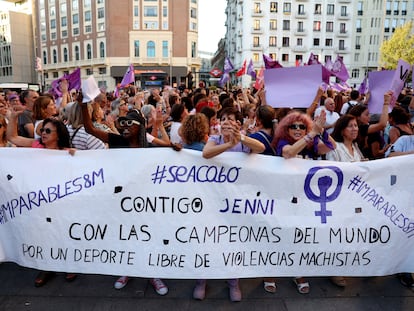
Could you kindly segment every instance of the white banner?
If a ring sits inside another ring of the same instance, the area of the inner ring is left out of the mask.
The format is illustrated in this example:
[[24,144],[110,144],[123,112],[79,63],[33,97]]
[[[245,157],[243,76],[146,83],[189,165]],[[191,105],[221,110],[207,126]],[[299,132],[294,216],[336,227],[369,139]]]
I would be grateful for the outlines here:
[[236,153],[226,153],[209,160],[203,159],[200,152],[188,150],[177,152],[164,148],[77,151],[73,157],[66,152],[23,148],[0,148],[0,237],[0,261],[13,261],[23,266],[46,270],[146,277],[181,278],[217,278],[279,276],[375,276],[414,271],[414,231],[413,186],[414,156],[405,156],[360,163],[344,163],[324,161],[313,161]]

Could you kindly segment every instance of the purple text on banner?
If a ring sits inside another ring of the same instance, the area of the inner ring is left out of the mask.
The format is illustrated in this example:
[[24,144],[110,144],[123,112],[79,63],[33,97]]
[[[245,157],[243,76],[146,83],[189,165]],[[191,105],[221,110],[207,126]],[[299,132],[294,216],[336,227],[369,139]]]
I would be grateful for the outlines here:
[[384,70],[382,71],[368,72],[368,77],[370,93],[370,99],[368,104],[369,112],[372,114],[377,114],[381,113],[384,101],[384,95],[389,89],[390,82],[391,82],[395,73],[395,70]]
[[266,98],[267,103],[273,107],[304,108],[308,108],[311,104],[322,82],[322,65],[314,65],[310,66],[292,67],[269,69],[265,70],[264,75],[265,80]]
[[393,91],[392,106],[394,106],[397,99],[404,86],[405,81],[406,81],[411,70],[411,65],[403,60],[400,59],[399,61],[392,80],[390,89],[389,90]]

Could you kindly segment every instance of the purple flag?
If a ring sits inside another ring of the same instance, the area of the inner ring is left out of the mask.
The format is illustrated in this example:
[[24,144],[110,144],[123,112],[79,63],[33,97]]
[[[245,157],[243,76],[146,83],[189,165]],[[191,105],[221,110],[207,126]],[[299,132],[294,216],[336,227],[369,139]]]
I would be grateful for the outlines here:
[[309,59],[307,63],[309,65],[313,65],[320,64],[319,60],[318,59],[317,55],[315,55],[311,52]]
[[73,89],[80,90],[81,86],[81,71],[79,67],[69,74],[64,74],[63,77],[57,79],[51,82],[51,90],[48,92],[52,94],[56,97],[60,97],[62,96],[62,92],[60,90],[60,86],[59,86],[62,80],[67,80],[68,82],[68,91],[72,90]]
[[283,68],[283,67],[277,60],[273,60],[270,56],[265,56],[267,55],[263,54],[263,60],[265,65],[265,69],[279,68]]
[[248,66],[247,69],[247,74],[251,76],[254,79],[256,79],[256,71],[254,69],[253,62],[251,58]]
[[228,73],[234,69],[234,67],[229,58],[227,57],[226,56],[224,63],[224,73]]
[[127,71],[124,76],[119,87],[121,88],[126,86],[130,84],[135,82],[135,76],[134,67],[131,63]]
[[344,82],[348,80],[349,78],[349,74],[345,65],[343,62],[342,57],[338,56],[332,66],[332,69],[330,69],[330,72],[339,79]]
[[224,72],[220,79],[218,83],[219,83],[220,87],[223,87],[227,82],[230,78],[229,74],[228,72]]
[[360,86],[358,90],[360,94],[366,94],[368,90],[368,81],[367,76],[366,76]]

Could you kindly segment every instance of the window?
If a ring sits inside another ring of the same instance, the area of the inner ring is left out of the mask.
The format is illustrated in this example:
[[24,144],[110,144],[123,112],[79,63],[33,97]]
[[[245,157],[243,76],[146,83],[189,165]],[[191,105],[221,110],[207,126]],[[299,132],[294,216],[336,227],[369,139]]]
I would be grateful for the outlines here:
[[73,28],[73,34],[74,36],[79,35],[79,28],[77,27],[75,28]]
[[55,49],[54,48],[52,53],[53,55],[53,63],[55,63],[56,65],[57,61],[57,50]]
[[320,39],[318,38],[314,38],[313,41],[313,45],[315,46],[319,46],[320,44]]
[[57,72],[53,72],[53,78],[58,78],[59,77],[59,73]]
[[86,75],[89,75],[87,76],[92,75],[93,75],[93,69],[91,68],[86,68]]
[[339,50],[345,50],[345,40],[339,40]]
[[259,53],[253,53],[252,58],[253,62],[258,62],[259,60]]
[[346,24],[344,23],[340,23],[340,33],[345,34],[347,32],[346,29]]
[[169,57],[169,52],[168,41],[164,41],[166,40],[162,41],[162,57],[165,58]]
[[301,21],[298,22],[298,27],[297,31],[300,32],[304,32],[304,23]]
[[361,19],[357,19],[356,22],[355,27],[356,25],[356,32],[362,32],[362,28],[361,26],[362,22]]
[[163,10],[162,8],[163,13],[163,17],[168,17],[168,7],[167,6],[163,6]]
[[46,51],[43,51],[43,64],[47,64],[47,55]]
[[56,29],[56,21],[57,20],[53,19],[51,20],[50,21],[50,28],[52,29]]
[[255,47],[259,47],[260,45],[260,37],[258,36],[254,36],[253,39],[253,46]]
[[154,41],[148,41],[147,44],[147,57],[155,57],[155,45]]
[[67,25],[67,18],[68,17],[65,16],[61,17],[61,25],[62,27],[66,27]]
[[327,7],[327,15],[334,15],[334,8],[335,8],[334,4],[328,4]]
[[91,33],[92,31],[92,26],[90,25],[85,25],[85,33]]
[[62,38],[66,38],[68,35],[68,34],[67,30],[62,30],[61,32],[61,36]]
[[313,24],[313,30],[316,31],[321,31],[321,22],[319,21],[314,21]]
[[299,4],[298,7],[298,14],[300,15],[304,15],[305,13],[304,6],[303,4]]
[[104,58],[105,56],[105,46],[104,42],[100,42],[99,48],[100,54],[100,58]]
[[87,8],[91,7],[91,0],[84,0],[84,7],[89,7]]
[[278,9],[278,5],[277,2],[272,1],[271,3],[270,1],[270,12],[275,13],[277,13]]
[[262,11],[261,10],[261,3],[257,2],[255,2],[254,5],[254,13],[258,14],[259,12],[259,15]]
[[303,46],[303,38],[297,38],[297,46]]
[[75,59],[76,61],[80,60],[80,51],[79,46],[76,45],[74,51],[75,49]]
[[91,44],[88,43],[86,47],[87,53],[87,59],[92,59],[92,48]]
[[144,29],[158,29],[158,22],[154,21],[144,21]]
[[139,40],[135,40],[134,43],[134,56],[136,57],[140,57],[140,42]]
[[277,37],[275,36],[270,36],[269,39],[269,46],[276,47],[277,45]]
[[333,40],[331,39],[325,39],[325,46],[328,47],[332,47],[333,45]]
[[197,18],[197,12],[196,8],[191,8],[190,13],[190,17],[193,18]]
[[158,15],[157,7],[155,6],[144,6],[144,16],[147,17],[157,17]]
[[98,31],[104,31],[105,29],[105,22],[101,22],[97,24],[97,27]]
[[79,22],[79,14],[77,13],[75,14],[73,14],[72,17],[72,24],[78,24]]
[[291,11],[291,3],[286,2],[284,3],[283,4],[283,12],[286,13],[290,13]]
[[352,78],[359,78],[360,72],[360,70],[358,69],[352,69],[352,73],[351,74]]
[[289,54],[282,54],[282,61],[287,62],[289,61]]
[[290,20],[283,20],[283,30],[290,30]]
[[101,8],[98,8],[98,19],[104,18],[105,16],[105,9],[103,7],[99,7]]
[[255,20],[253,21],[254,27],[253,25],[254,29],[255,30],[260,30],[261,26],[260,28],[260,20]]
[[63,60],[64,62],[68,62],[68,51],[66,47],[63,49]]
[[56,40],[57,39],[56,32],[52,32],[50,33],[51,39],[52,40]]
[[326,25],[326,32],[333,32],[333,28],[334,26],[333,22],[327,22]]
[[85,11],[84,16],[84,18],[86,22],[91,21],[91,11]]
[[357,7],[358,15],[361,16],[363,15],[363,2],[361,1],[359,1],[357,5]]
[[269,29],[272,30],[276,30],[277,28],[277,20],[275,19],[271,19],[269,22]]
[[67,10],[66,3],[62,3],[60,6],[60,11],[61,15],[66,15]]
[[134,17],[139,17],[139,6],[137,5],[136,4],[133,8],[133,13],[134,11],[133,15],[134,13]]
[[314,14],[321,14],[322,12],[322,5],[320,4],[315,4],[315,7]]
[[345,17],[348,16],[347,11],[347,7],[345,6],[341,6],[341,16]]
[[196,42],[192,42],[191,47],[191,57],[193,58],[197,57],[197,47]]
[[289,37],[283,37],[282,40],[282,46],[285,47],[289,47]]
[[98,70],[100,75],[103,75],[107,73],[107,71],[106,67],[99,67]]
[[78,0],[72,0],[72,11],[74,11],[78,10],[79,7]]

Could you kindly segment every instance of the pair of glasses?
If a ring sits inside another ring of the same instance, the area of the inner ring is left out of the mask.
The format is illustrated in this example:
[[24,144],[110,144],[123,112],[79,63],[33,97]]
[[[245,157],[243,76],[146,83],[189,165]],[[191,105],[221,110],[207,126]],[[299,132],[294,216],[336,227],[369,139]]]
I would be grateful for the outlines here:
[[53,130],[49,128],[41,128],[40,130],[40,134],[41,133],[45,132],[46,134],[50,134],[56,130]]
[[120,126],[125,127],[125,126],[129,127],[133,125],[134,125],[134,124],[139,126],[140,124],[140,122],[133,120],[122,120],[119,122]]
[[289,129],[296,130],[300,129],[301,130],[306,130],[307,126],[306,128],[306,125],[302,124],[293,124],[289,126]]

